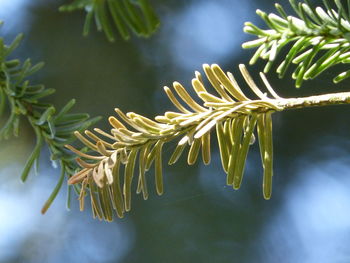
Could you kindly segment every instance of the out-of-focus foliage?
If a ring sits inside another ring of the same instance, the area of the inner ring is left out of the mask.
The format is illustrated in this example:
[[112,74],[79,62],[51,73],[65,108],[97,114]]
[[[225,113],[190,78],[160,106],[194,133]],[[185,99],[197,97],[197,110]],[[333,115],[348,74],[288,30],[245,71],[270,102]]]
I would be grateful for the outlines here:
[[136,35],[142,37],[149,37],[159,27],[159,21],[152,7],[147,0],[75,0],[71,3],[60,7],[59,11],[73,11],[83,9],[86,11],[86,17],[83,32],[84,36],[87,36],[90,30],[93,19],[94,20],[98,30],[104,32],[109,41],[115,41],[115,28],[125,41],[130,38],[130,31]]
[[[43,214],[47,210],[57,194],[63,183],[65,176],[68,177],[76,172],[76,165],[74,161],[74,155],[64,149],[64,145],[68,143],[72,143],[76,140],[72,133],[76,130],[84,130],[96,122],[99,118],[90,118],[88,114],[84,113],[69,113],[75,102],[74,98],[58,111],[53,104],[46,102],[45,98],[56,91],[52,89],[46,89],[43,85],[30,83],[28,78],[42,68],[43,63],[32,65],[29,58],[22,63],[19,59],[7,59],[19,44],[23,36],[19,35],[11,44],[6,45],[3,38],[0,39],[0,116],[7,119],[0,129],[0,139],[7,139],[12,135],[19,136],[20,132],[20,124],[21,116],[25,117],[32,127],[36,136],[36,144],[25,165],[20,179],[24,182],[27,178],[32,167],[35,166],[37,172],[41,149],[46,144],[51,154],[51,159],[54,165],[60,164],[61,170],[61,175],[54,190],[42,209]],[[6,109],[10,110],[8,115]]]

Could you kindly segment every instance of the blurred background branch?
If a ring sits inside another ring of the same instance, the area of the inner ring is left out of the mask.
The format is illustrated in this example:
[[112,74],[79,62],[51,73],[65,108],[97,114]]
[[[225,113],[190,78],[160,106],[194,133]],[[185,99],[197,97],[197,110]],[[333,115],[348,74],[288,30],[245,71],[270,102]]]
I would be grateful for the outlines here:
[[22,39],[22,35],[20,35],[9,45],[4,44],[4,39],[0,37],[0,116],[3,117],[3,113],[7,106],[9,110],[9,116],[0,131],[0,139],[8,139],[12,133],[17,138],[20,134],[20,117],[24,116],[33,128],[36,136],[36,144],[25,165],[20,179],[25,182],[34,163],[38,172],[39,159],[41,150],[45,143],[50,151],[50,158],[54,165],[60,165],[61,169],[61,175],[56,187],[42,209],[42,213],[45,213],[55,198],[63,182],[64,177],[75,173],[76,167],[74,160],[74,156],[64,149],[64,145],[68,143],[73,143],[75,139],[71,132],[77,130],[84,130],[93,124],[97,122],[99,118],[90,119],[88,114],[83,113],[75,114],[69,113],[76,100],[70,100],[58,113],[54,105],[42,100],[53,93],[55,89],[45,89],[44,85],[31,84],[29,80],[30,76],[38,71],[43,65],[43,63],[39,63],[33,66],[28,58],[23,64],[17,59],[7,59],[17,47]]
[[72,4],[67,4],[60,7],[59,10],[65,12],[70,12],[78,10],[85,10],[86,14],[83,32],[84,37],[88,35],[93,21],[94,20],[98,31],[103,31],[109,41],[114,42],[115,40],[115,35],[114,31],[117,30],[120,35],[124,40],[128,40],[130,37],[130,31],[140,37],[148,37],[155,32],[159,25],[159,21],[152,7],[148,2],[148,0],[73,0]]

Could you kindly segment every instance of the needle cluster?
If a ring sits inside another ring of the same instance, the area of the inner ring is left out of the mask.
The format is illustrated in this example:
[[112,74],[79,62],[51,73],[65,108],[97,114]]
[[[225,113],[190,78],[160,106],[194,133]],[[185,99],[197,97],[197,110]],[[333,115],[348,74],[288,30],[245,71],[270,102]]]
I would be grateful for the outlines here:
[[154,171],[156,190],[159,195],[163,194],[162,155],[163,144],[178,139],[178,143],[168,163],[170,165],[175,164],[188,146],[187,161],[190,166],[197,162],[200,151],[204,164],[209,164],[211,157],[211,139],[215,130],[218,142],[223,169],[227,175],[226,183],[235,189],[239,189],[241,185],[246,161],[250,145],[255,142],[255,129],[259,142],[262,162],[264,170],[263,183],[263,194],[266,199],[271,198],[273,167],[272,126],[271,113],[284,109],[277,104],[283,99],[278,96],[271,87],[262,73],[261,76],[269,94],[262,92],[252,79],[244,65],[240,65],[241,72],[249,88],[256,95],[256,99],[251,99],[246,96],[231,73],[225,74],[219,66],[215,65],[203,65],[205,74],[212,86],[211,90],[207,90],[201,75],[198,71],[192,82],[192,87],[202,103],[198,103],[179,82],[174,82],[172,88],[164,87],[165,93],[178,111],[169,111],[153,120],[132,112],[125,114],[119,109],[115,109],[118,116],[108,118],[112,128],[108,133],[97,128],[93,131],[85,130],[85,137],[79,132],[74,133],[84,145],[90,149],[91,153],[82,152],[70,145],[65,146],[78,155],[77,163],[81,166],[81,170],[70,178],[68,182],[74,184],[81,183],[80,202],[81,210],[84,210],[84,202],[86,194],[90,196],[94,216],[109,221],[113,220],[113,209],[120,218],[131,209],[131,196],[133,179],[137,175],[137,193],[142,193],[145,200],[148,196],[147,173],[154,163]]
[[[280,78],[284,77],[288,69],[292,67],[292,63],[296,65],[293,71],[292,76],[295,80],[296,87],[300,87],[304,80],[313,79],[326,70],[333,66],[340,64],[350,64],[350,5],[344,6],[340,0],[334,0],[332,4],[327,0],[323,0],[325,8],[321,7],[315,7],[307,0],[303,2],[297,2],[294,0],[289,0],[290,4],[296,13],[296,16],[288,15],[280,4],[275,4],[278,14],[272,13],[268,14],[258,9],[257,13],[264,21],[269,29],[262,29],[255,25],[249,22],[245,23],[244,31],[251,34],[255,35],[257,39],[244,43],[242,48],[258,48],[249,63],[253,64],[260,58],[267,61],[264,71],[265,73],[269,71],[277,59],[278,55],[285,50],[288,54],[281,56],[283,58],[276,70]],[[350,69],[340,73],[332,80],[336,83],[350,77]]]
[[0,128],[0,139],[7,139],[12,135],[19,136],[20,132],[21,117],[25,117],[33,129],[36,137],[36,143],[32,152],[28,158],[23,170],[21,177],[22,182],[27,180],[30,170],[34,165],[38,171],[39,160],[41,149],[45,144],[48,148],[51,154],[50,158],[55,166],[60,165],[61,169],[61,175],[55,188],[43,208],[43,213],[47,210],[56,196],[63,183],[65,176],[69,176],[75,173],[77,167],[74,160],[74,155],[65,149],[64,145],[68,143],[73,143],[76,139],[72,133],[76,130],[82,131],[86,129],[91,125],[95,123],[99,118],[90,119],[89,115],[85,113],[68,113],[75,104],[74,98],[68,102],[61,110],[57,110],[54,105],[45,101],[47,97],[56,91],[53,89],[48,89],[41,85],[30,83],[29,78],[35,73],[42,68],[43,63],[32,65],[29,58],[22,63],[19,59],[7,59],[20,43],[23,35],[19,35],[11,44],[5,45],[3,38],[0,38],[0,117],[5,120],[3,124]]
[[148,0],[73,0],[72,3],[61,6],[59,10],[71,12],[72,11],[84,9],[86,11],[86,15],[83,33],[84,37],[88,35],[93,21],[94,19],[98,31],[103,31],[109,41],[114,42],[115,40],[115,31],[117,31],[124,40],[128,40],[130,37],[130,31],[136,35],[142,37],[149,37],[159,27],[159,21],[152,7],[148,2]]

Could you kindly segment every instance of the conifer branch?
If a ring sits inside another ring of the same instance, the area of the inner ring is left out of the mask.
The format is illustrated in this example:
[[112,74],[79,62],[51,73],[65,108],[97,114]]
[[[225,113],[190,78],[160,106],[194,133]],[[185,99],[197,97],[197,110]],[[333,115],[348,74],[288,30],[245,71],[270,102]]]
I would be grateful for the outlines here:
[[27,178],[32,167],[36,164],[36,171],[38,167],[41,148],[46,144],[51,154],[51,159],[54,165],[58,160],[61,167],[61,176],[56,187],[42,209],[42,213],[45,213],[56,196],[63,182],[64,177],[69,176],[75,173],[77,168],[74,160],[74,156],[64,148],[65,143],[73,143],[76,139],[71,133],[76,130],[84,130],[93,124],[97,122],[99,118],[94,118],[90,119],[88,114],[80,113],[69,113],[76,100],[69,101],[58,113],[55,106],[49,103],[43,102],[43,99],[55,92],[53,89],[46,89],[43,85],[31,84],[27,78],[37,72],[43,66],[43,62],[32,66],[29,58],[22,64],[18,59],[8,60],[8,57],[19,44],[23,36],[20,35],[9,45],[4,44],[3,38],[0,38],[0,116],[5,118],[4,112],[7,106],[10,112],[6,122],[0,130],[0,139],[7,139],[12,135],[19,136],[20,124],[20,119],[23,115],[28,121],[34,130],[36,137],[36,144],[26,163],[20,179],[24,182]]
[[159,21],[152,7],[148,2],[148,0],[73,0],[72,4],[67,4],[60,7],[59,11],[67,11],[69,12],[83,9],[86,11],[86,15],[83,33],[84,37],[88,35],[91,27],[92,22],[94,19],[98,31],[103,31],[109,41],[114,42],[115,40],[114,32],[116,29],[124,40],[128,40],[130,37],[130,30],[136,35],[140,37],[148,37],[155,32],[159,25]]
[[[96,128],[92,131],[86,129],[98,120],[98,118],[89,119],[88,114],[74,114],[68,113],[76,101],[71,100],[58,113],[52,104],[42,102],[43,98],[53,93],[53,89],[46,89],[41,85],[31,85],[27,78],[41,68],[43,64],[31,65],[31,61],[7,60],[8,56],[18,45],[22,36],[18,36],[11,45],[6,45],[0,37],[0,117],[7,105],[10,111],[8,119],[0,131],[0,138],[8,138],[12,132],[17,137],[19,133],[20,116],[25,116],[36,134],[37,142],[24,168],[21,179],[25,182],[34,163],[38,163],[41,148],[46,143],[51,153],[51,161],[60,161],[61,173],[57,184],[41,212],[46,211],[59,191],[67,175],[71,193],[71,184],[79,195],[80,209],[84,209],[86,195],[90,197],[93,216],[102,220],[112,221],[115,213],[120,218],[131,209],[132,184],[137,173],[137,193],[147,200],[149,193],[146,173],[154,166],[155,189],[159,196],[164,192],[162,167],[163,159],[162,149],[165,143],[178,140],[177,145],[168,162],[169,166],[177,162],[188,144],[187,162],[190,166],[196,163],[200,154],[205,165],[210,164],[212,131],[215,130],[223,169],[226,174],[226,183],[234,189],[239,189],[242,184],[246,161],[250,147],[254,143],[257,135],[263,169],[263,179],[262,186],[264,199],[270,199],[272,193],[273,161],[272,114],[277,111],[310,107],[343,104],[350,104],[350,92],[337,93],[298,98],[282,98],[276,93],[268,82],[264,74],[260,73],[261,79],[265,86],[264,92],[253,80],[244,65],[239,66],[240,71],[251,92],[255,94],[255,98],[248,97],[230,72],[224,73],[218,65],[204,65],[203,69],[215,93],[207,89],[199,71],[192,81],[192,86],[198,98],[194,99],[180,83],[174,82],[172,88],[164,87],[164,91],[177,110],[167,112],[163,115],[150,119],[132,112],[125,114],[119,109],[115,109],[118,116],[108,118],[112,128],[109,133]],[[268,31],[246,22],[244,31],[256,35],[257,39],[243,44],[244,48],[258,48],[250,62],[253,65],[259,57],[268,61],[263,71],[269,71],[281,50],[288,44],[292,45],[287,55],[276,70],[282,78],[292,63],[297,64],[293,74],[298,88],[304,80],[314,78],[327,69],[337,64],[350,62],[350,16],[349,5],[345,8],[339,0],[334,0],[335,6],[324,0],[325,9],[319,7],[313,8],[308,0],[298,4],[293,0],[289,0],[298,17],[287,15],[282,6],[275,4],[280,16],[257,11],[269,27]],[[122,37],[127,40],[130,36],[129,29],[139,36],[148,36],[158,27],[158,21],[146,0],[74,0],[72,4],[61,7],[62,12],[85,8],[87,14],[84,29],[84,35],[88,33],[93,17],[99,30],[103,30],[110,41],[114,41],[113,27],[117,28]],[[76,137],[85,145],[79,150],[72,146],[75,139],[72,135],[73,130]],[[338,82],[350,76],[350,70],[338,75],[333,81]]]
[[145,200],[148,196],[148,190],[146,173],[154,162],[154,173],[157,192],[160,196],[163,192],[162,163],[162,148],[165,143],[178,139],[178,143],[168,163],[170,165],[176,163],[188,145],[187,163],[192,166],[197,161],[200,151],[205,165],[209,164],[211,157],[210,143],[211,139],[211,131],[215,129],[218,142],[223,169],[227,175],[227,184],[236,189],[240,188],[243,177],[245,164],[250,145],[254,143],[255,137],[254,132],[256,127],[264,170],[263,183],[263,194],[265,199],[270,199],[272,191],[273,160],[272,131],[272,112],[307,107],[350,103],[350,92],[315,96],[300,98],[282,98],[272,89],[263,73],[260,74],[267,92],[263,92],[252,79],[244,65],[240,65],[240,70],[248,86],[256,94],[257,99],[249,99],[242,90],[231,73],[225,74],[218,65],[203,65],[206,75],[217,94],[215,95],[206,89],[200,73],[196,71],[196,76],[192,81],[192,86],[199,99],[203,101],[202,105],[192,98],[183,86],[175,81],[172,88],[164,87],[165,92],[178,111],[174,112],[170,111],[152,120],[132,112],[125,114],[119,109],[115,109],[119,118],[110,117],[109,121],[112,127],[110,134],[97,128],[92,131],[86,130],[84,136],[76,130],[75,135],[84,145],[90,149],[90,153],[81,152],[69,144],[65,146],[79,156],[76,162],[81,166],[81,170],[69,179],[69,184],[81,184],[81,191],[79,197],[81,210],[84,210],[85,196],[90,195],[94,217],[109,221],[113,220],[113,209],[119,217],[123,217],[125,212],[130,211],[131,203],[132,182],[138,169],[138,178],[137,193],[142,193]]
[[[279,55],[286,46],[291,45],[288,49],[288,53],[279,65],[276,70],[280,78],[284,76],[293,63],[296,65],[292,75],[295,80],[296,87],[300,87],[304,80],[313,79],[332,66],[340,64],[349,64],[350,60],[350,30],[349,5],[345,6],[338,0],[334,0],[334,6],[327,0],[323,1],[325,8],[319,7],[313,7],[308,0],[298,3],[294,0],[289,1],[297,16],[291,16],[286,13],[281,5],[275,4],[277,10],[279,15],[272,13],[268,14],[258,9],[257,13],[264,21],[269,29],[262,29],[249,22],[245,23],[244,31],[257,36],[256,40],[250,41],[243,44],[243,48],[258,48],[250,60],[250,64],[254,64],[260,57],[267,61],[264,71],[265,73],[269,71]],[[350,69],[337,75],[334,79],[335,84],[350,76]]]

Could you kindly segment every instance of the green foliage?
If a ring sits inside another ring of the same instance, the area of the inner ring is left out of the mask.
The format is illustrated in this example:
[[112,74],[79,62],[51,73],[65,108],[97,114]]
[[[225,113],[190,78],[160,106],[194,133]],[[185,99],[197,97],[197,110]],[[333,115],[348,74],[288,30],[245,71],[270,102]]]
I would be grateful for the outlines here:
[[167,87],[163,88],[170,100],[178,110],[177,112],[170,111],[152,120],[132,112],[125,114],[120,109],[115,109],[120,120],[110,116],[109,121],[112,126],[111,134],[98,129],[93,129],[96,133],[85,131],[86,138],[79,131],[75,132],[78,139],[96,155],[87,154],[69,145],[67,147],[79,156],[77,163],[81,166],[81,170],[69,179],[70,184],[81,183],[80,202],[81,211],[84,209],[84,201],[86,194],[90,194],[93,216],[109,221],[113,220],[113,209],[120,218],[131,209],[131,201],[132,183],[134,176],[138,174],[137,193],[142,193],[145,200],[148,196],[148,190],[146,173],[154,163],[154,171],[156,191],[160,196],[163,192],[162,161],[162,148],[165,143],[175,140],[180,137],[177,145],[168,163],[172,164],[176,163],[188,145],[187,161],[190,166],[197,162],[200,151],[205,165],[209,164],[211,157],[211,131],[215,129],[218,142],[223,169],[227,175],[227,184],[238,190],[242,182],[246,160],[250,146],[255,142],[254,131],[257,127],[257,132],[264,171],[263,184],[263,194],[266,199],[271,198],[273,168],[272,161],[273,156],[272,141],[272,123],[271,114],[276,111],[284,109],[279,104],[282,100],[271,88],[263,74],[261,76],[272,97],[271,99],[257,87],[244,66],[240,65],[241,72],[250,88],[256,95],[257,99],[251,100],[244,94],[231,73],[225,74],[218,65],[204,65],[205,73],[217,95],[206,90],[200,73],[196,71],[196,77],[192,81],[192,85],[198,97],[203,101],[202,105],[197,103],[180,83],[174,81],[172,90]]
[[[313,79],[321,73],[334,65],[350,63],[350,9],[349,0],[346,7],[338,0],[334,0],[334,6],[327,0],[323,1],[325,8],[319,7],[313,7],[308,0],[298,3],[294,0],[289,1],[297,16],[291,16],[286,13],[281,5],[275,4],[277,10],[279,15],[271,13],[267,14],[261,10],[257,10],[257,14],[263,19],[269,29],[262,29],[249,22],[245,23],[244,31],[259,37],[255,40],[243,44],[243,48],[258,48],[250,61],[252,65],[260,58],[267,60],[264,72],[268,72],[271,68],[277,57],[286,46],[291,45],[290,47],[286,48],[287,54],[277,68],[277,72],[280,78],[284,76],[292,64],[296,64],[292,76],[296,81],[296,87],[301,87],[303,80]],[[350,76],[350,69],[337,75],[334,79],[335,83],[342,81]]]
[[42,212],[46,211],[56,196],[62,184],[65,175],[70,176],[76,172],[76,165],[74,161],[74,155],[64,149],[64,145],[68,143],[74,143],[75,137],[71,135],[73,131],[78,130],[82,131],[95,123],[99,118],[90,119],[88,114],[76,113],[68,113],[75,103],[75,99],[70,101],[59,111],[56,110],[55,106],[42,100],[53,93],[54,89],[46,89],[43,85],[31,84],[29,78],[43,66],[43,63],[32,65],[29,59],[22,63],[17,59],[8,59],[12,52],[19,44],[23,36],[20,35],[9,45],[4,44],[3,38],[0,38],[0,115],[3,119],[6,116],[5,109],[7,105],[9,109],[9,115],[0,131],[0,139],[7,139],[12,135],[19,136],[20,124],[20,120],[21,116],[25,116],[35,132],[36,138],[36,144],[24,167],[21,178],[23,182],[26,180],[32,167],[36,162],[36,168],[38,168],[40,153],[43,145],[46,144],[51,154],[51,159],[54,163],[58,161],[61,167],[61,176],[54,191],[44,206]]
[[[201,103],[192,97],[180,83],[174,82],[172,88],[164,87],[165,93],[178,111],[169,111],[153,120],[132,112],[126,114],[115,108],[118,118],[111,116],[108,120],[112,126],[110,133],[95,128],[93,132],[85,129],[96,122],[98,118],[89,119],[88,114],[77,114],[69,113],[75,102],[71,100],[59,111],[51,104],[42,100],[55,91],[30,83],[28,78],[42,67],[42,63],[32,65],[29,59],[23,63],[15,59],[9,61],[8,57],[21,41],[21,34],[8,46],[0,37],[0,117],[6,116],[2,113],[7,105],[10,111],[7,120],[0,131],[0,139],[19,134],[20,116],[25,116],[33,128],[37,138],[35,146],[25,165],[21,178],[25,182],[33,165],[38,162],[41,148],[45,143],[51,152],[51,161],[60,163],[61,173],[58,182],[42,211],[46,211],[59,191],[67,175],[69,185],[68,194],[74,189],[79,194],[80,210],[84,209],[86,195],[90,196],[93,215],[101,220],[113,221],[114,216],[123,217],[131,208],[132,182],[137,174],[137,193],[142,194],[144,199],[148,198],[147,172],[154,166],[155,191],[160,195],[164,192],[162,167],[163,159],[162,149],[165,143],[179,140],[167,164],[172,165],[179,160],[188,144],[187,162],[190,166],[196,163],[201,154],[204,165],[209,165],[211,158],[211,141],[215,130],[223,169],[226,174],[226,183],[234,189],[239,189],[242,183],[248,152],[257,135],[263,169],[263,197],[270,200],[272,192],[273,162],[272,113],[288,109],[350,103],[350,92],[287,99],[279,97],[269,84],[264,74],[259,73],[267,92],[262,91],[252,79],[244,65],[239,66],[242,76],[256,99],[249,99],[230,72],[224,73],[218,65],[203,65],[204,72],[212,87],[212,91],[208,91],[199,71],[192,81],[192,86]],[[333,65],[350,63],[350,0],[345,8],[339,0],[334,0],[334,7],[326,0],[323,1],[326,8],[314,7],[307,0],[303,3],[289,0],[298,17],[287,15],[281,5],[275,4],[279,15],[256,11],[270,29],[262,29],[250,23],[245,24],[244,31],[256,35],[257,39],[243,44],[243,48],[258,48],[249,63],[253,64],[260,58],[267,60],[264,71],[268,72],[285,46],[288,53],[277,68],[278,76],[283,77],[292,64],[296,64],[293,75],[299,88],[304,80],[312,79]],[[113,29],[117,29],[124,39],[129,39],[131,30],[137,35],[146,37],[155,31],[159,23],[149,4],[144,0],[74,0],[71,4],[60,7],[61,12],[83,9],[87,12],[84,29],[84,35],[88,34],[93,18],[99,30],[103,30],[110,41],[114,41]],[[335,76],[334,81],[338,82],[350,76],[350,70]],[[74,134],[85,146],[79,150],[72,146],[75,140]]]
[[[165,92],[173,105],[177,108],[177,112],[169,111],[153,120],[132,112],[126,114],[115,108],[118,118],[110,117],[109,121],[112,126],[110,134],[95,127],[94,132],[86,130],[84,137],[79,131],[75,131],[75,135],[85,145],[81,151],[70,145],[65,146],[78,156],[76,160],[81,169],[69,179],[68,184],[80,185],[80,210],[84,209],[86,195],[90,196],[93,215],[101,220],[112,221],[115,213],[120,218],[131,209],[132,182],[137,175],[137,194],[142,193],[144,199],[148,198],[147,172],[154,166],[154,177],[156,193],[163,194],[162,151],[164,143],[179,140],[167,164],[172,165],[178,161],[188,144],[187,162],[190,166],[196,163],[201,152],[203,164],[209,165],[211,157],[211,141],[213,130],[215,130],[223,169],[226,174],[226,183],[234,189],[239,189],[242,183],[246,160],[251,144],[258,138],[263,169],[263,195],[265,199],[270,199],[272,192],[273,162],[272,117],[273,112],[287,109],[350,103],[350,92],[289,99],[279,97],[269,84],[264,74],[259,73],[267,91],[263,92],[252,79],[244,65],[240,65],[240,71],[251,91],[256,95],[257,99],[251,99],[246,96],[231,73],[225,74],[218,65],[204,65],[204,71],[216,95],[206,89],[200,72],[196,72],[196,76],[192,81],[192,86],[202,105],[193,99],[180,83],[174,81],[173,88],[164,87]],[[315,77],[328,68],[337,64],[350,62],[350,46],[349,42],[350,22],[349,15],[339,1],[335,1],[338,10],[334,11],[328,2],[324,0],[327,10],[312,7],[309,2],[297,4],[290,0],[292,6],[300,18],[287,16],[281,5],[275,4],[280,16],[257,11],[270,29],[264,30],[250,23],[246,23],[244,30],[259,37],[242,45],[246,48],[259,47],[251,61],[252,65],[260,57],[268,60],[264,72],[269,71],[277,56],[285,45],[293,44],[277,70],[280,77],[284,76],[291,63],[298,64],[293,74],[298,88],[303,80]],[[334,80],[337,82],[347,77],[350,73],[345,72],[338,75]],[[84,151],[88,147],[89,153]]]
[[71,3],[60,7],[59,11],[73,11],[83,9],[86,11],[86,15],[83,33],[87,37],[91,27],[92,20],[94,20],[98,30],[104,32],[109,41],[115,41],[114,33],[114,29],[116,29],[125,41],[130,38],[130,31],[131,31],[138,36],[143,37],[149,37],[156,30],[159,25],[159,21],[151,6],[147,0],[75,0]]

